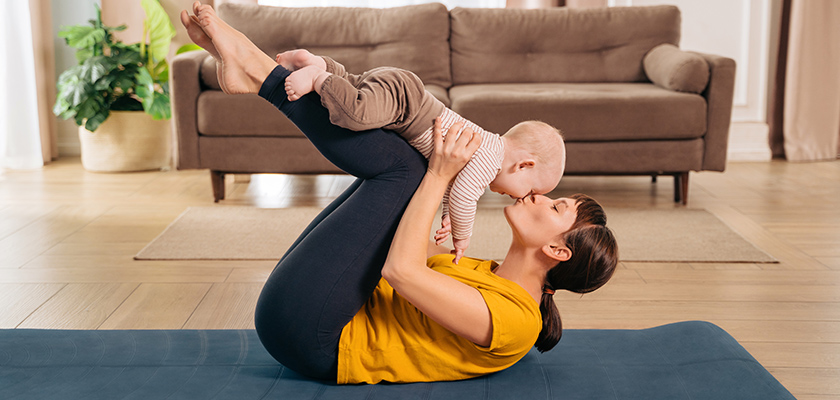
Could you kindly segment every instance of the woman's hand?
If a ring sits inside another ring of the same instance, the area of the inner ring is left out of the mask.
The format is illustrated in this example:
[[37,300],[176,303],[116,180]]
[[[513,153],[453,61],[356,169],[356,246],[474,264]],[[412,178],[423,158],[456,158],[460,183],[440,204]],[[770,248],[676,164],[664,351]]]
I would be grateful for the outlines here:
[[475,133],[468,127],[463,130],[459,136],[458,132],[463,128],[463,123],[457,123],[450,127],[445,138],[443,137],[439,118],[434,121],[433,133],[434,143],[434,150],[429,159],[428,172],[447,181],[451,181],[463,168],[471,158],[480,145],[481,141],[481,135]]

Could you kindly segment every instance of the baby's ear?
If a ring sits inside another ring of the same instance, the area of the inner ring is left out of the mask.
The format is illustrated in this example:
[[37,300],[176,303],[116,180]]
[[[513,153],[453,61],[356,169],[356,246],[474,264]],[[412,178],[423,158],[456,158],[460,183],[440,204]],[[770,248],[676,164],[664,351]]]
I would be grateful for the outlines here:
[[526,159],[519,161],[517,164],[517,170],[528,169],[536,167],[536,160],[532,159]]

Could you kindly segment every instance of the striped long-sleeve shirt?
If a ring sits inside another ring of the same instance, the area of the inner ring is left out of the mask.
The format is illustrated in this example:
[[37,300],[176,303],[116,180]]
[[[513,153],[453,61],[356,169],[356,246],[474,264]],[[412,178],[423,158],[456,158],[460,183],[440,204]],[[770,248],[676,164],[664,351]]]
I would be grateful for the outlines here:
[[[450,215],[452,237],[456,239],[465,239],[471,237],[476,210],[476,203],[491,181],[493,181],[500,171],[504,154],[504,143],[499,135],[487,131],[446,107],[440,117],[442,124],[442,129],[444,136],[455,122],[462,122],[476,133],[482,136],[481,145],[467,164],[454,180],[444,195],[443,204],[443,215]],[[408,142],[419,151],[428,159],[434,149],[433,132],[433,126]]]

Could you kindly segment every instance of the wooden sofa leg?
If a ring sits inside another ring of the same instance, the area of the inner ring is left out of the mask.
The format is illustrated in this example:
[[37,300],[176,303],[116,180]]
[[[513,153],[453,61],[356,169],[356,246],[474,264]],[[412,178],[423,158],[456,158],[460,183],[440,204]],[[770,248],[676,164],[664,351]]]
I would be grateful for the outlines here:
[[211,181],[214,199],[214,203],[224,199],[225,193],[225,180],[224,182],[225,172],[211,170]]
[[689,172],[684,172],[674,174],[674,201],[682,204],[687,205],[688,188],[689,180]]

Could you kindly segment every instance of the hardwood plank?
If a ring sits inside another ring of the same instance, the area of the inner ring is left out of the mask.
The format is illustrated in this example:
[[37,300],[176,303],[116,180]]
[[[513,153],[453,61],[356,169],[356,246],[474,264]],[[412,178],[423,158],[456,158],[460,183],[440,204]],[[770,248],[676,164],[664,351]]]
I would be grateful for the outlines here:
[[114,312],[139,285],[135,283],[102,283],[100,284],[68,284],[17,327],[20,328],[78,329],[96,329]]
[[248,268],[235,268],[224,282],[231,283],[264,283],[267,279],[269,275],[273,270],[276,264],[275,262],[273,264],[260,267]]
[[258,266],[265,265],[266,261],[276,263],[275,261],[265,260],[137,260],[133,259],[135,253],[116,255],[58,255],[48,254],[42,255],[25,264],[22,269],[49,268],[114,268],[118,267],[131,268],[178,268],[182,267],[193,268],[229,268]]
[[132,256],[137,253],[146,246],[149,242],[133,242],[111,243],[104,245],[98,242],[88,243],[74,243],[60,242],[42,254],[42,256],[54,256],[58,258],[65,256]]
[[690,320],[759,320],[770,321],[774,320],[789,321],[840,321],[840,303],[818,302],[723,301],[698,301],[694,300],[684,301],[640,300],[595,300],[584,297],[556,302],[562,316],[584,320],[588,318],[599,319],[624,319],[629,317],[643,319]]
[[0,309],[4,310],[0,314],[0,328],[13,328],[17,326],[39,307],[46,302],[63,288],[65,284],[47,283],[33,283],[31,284],[0,284]]
[[0,254],[4,255],[0,260],[0,268],[18,268],[42,253],[48,250],[104,213],[108,207],[96,206],[63,206],[8,236],[0,241]]
[[698,270],[763,270],[759,265],[751,263],[703,263],[697,262],[695,263],[691,263],[687,264],[693,269]]
[[646,282],[686,282],[736,284],[751,285],[840,285],[840,271],[792,271],[788,270],[766,271],[760,270],[703,270],[683,271],[655,270],[651,271],[645,270],[638,272]]
[[[584,297],[599,300],[648,300],[671,301],[781,301],[804,302],[840,302],[840,290],[832,285],[759,285],[715,283],[710,284],[698,283],[681,283],[653,282],[643,286],[618,282],[609,282],[603,287],[594,292],[585,295]],[[579,298],[580,295],[563,291],[558,291],[554,298],[561,300]]]
[[840,257],[816,257],[817,261],[821,262],[824,265],[833,270],[840,270]]
[[626,269],[641,270],[689,270],[693,269],[691,264],[685,263],[671,263],[649,262],[630,262],[624,261],[621,263]]
[[779,239],[764,229],[756,223],[735,210],[731,207],[724,205],[716,205],[708,207],[708,210],[727,223],[727,225],[746,239],[755,245],[780,261],[797,269],[826,269],[826,267],[806,254],[789,244]]
[[767,368],[781,367],[794,368],[840,368],[840,343],[785,343],[763,342],[740,342],[761,364]]
[[102,267],[92,268],[88,267],[66,268],[27,268],[3,270],[0,276],[0,283],[39,283],[43,282],[60,283],[93,283],[116,282],[223,282],[232,271],[228,268],[214,268],[190,267],[166,268],[162,263],[157,266],[151,267],[124,268]]
[[99,329],[181,329],[209,290],[212,285],[191,283],[180,284],[142,283],[102,324]]
[[802,395],[810,395],[829,396],[826,398],[835,399],[840,398],[840,369],[832,368],[768,368],[768,371],[786,388],[799,399],[805,398]]
[[0,207],[0,221],[4,221],[0,226],[0,239],[4,238],[34,222],[42,218],[46,215],[56,210],[57,206],[8,205],[10,206]]
[[212,287],[185,325],[184,329],[254,329],[254,314],[257,301],[263,285],[259,284],[237,283],[216,283]]

